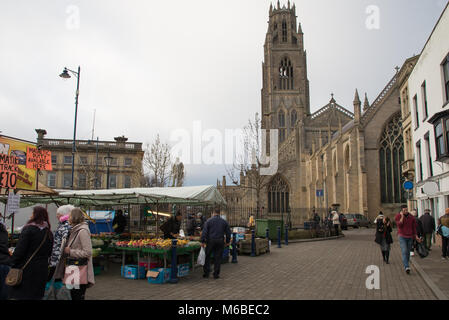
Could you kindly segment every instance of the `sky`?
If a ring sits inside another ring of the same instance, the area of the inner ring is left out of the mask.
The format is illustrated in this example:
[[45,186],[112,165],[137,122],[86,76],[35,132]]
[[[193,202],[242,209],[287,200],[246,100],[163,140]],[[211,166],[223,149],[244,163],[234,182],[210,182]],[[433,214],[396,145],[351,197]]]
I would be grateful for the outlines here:
[[[208,137],[241,128],[260,110],[261,100],[263,47],[267,30],[268,13],[271,0],[174,0],[168,1],[118,0],[72,1],[58,0],[1,0],[0,5],[0,132],[5,135],[32,141],[36,140],[35,128],[47,129],[47,138],[73,139],[75,78],[64,80],[58,76],[65,67],[74,70],[81,66],[77,139],[110,140],[124,134],[132,142],[152,143],[159,133],[162,140],[173,146],[186,145],[183,141],[171,139],[181,130],[188,135],[193,146],[198,122]],[[420,53],[447,2],[443,0],[293,0],[304,34],[308,60],[308,78],[310,82],[311,112],[315,111],[328,103],[332,93],[339,104],[353,112],[352,102],[356,88],[372,102],[407,58]],[[227,171],[222,163],[209,164],[201,158],[198,164],[186,164],[186,185],[215,184]],[[201,149],[191,148],[191,159],[208,144],[205,140]],[[281,6],[287,4],[287,0],[281,0]]]

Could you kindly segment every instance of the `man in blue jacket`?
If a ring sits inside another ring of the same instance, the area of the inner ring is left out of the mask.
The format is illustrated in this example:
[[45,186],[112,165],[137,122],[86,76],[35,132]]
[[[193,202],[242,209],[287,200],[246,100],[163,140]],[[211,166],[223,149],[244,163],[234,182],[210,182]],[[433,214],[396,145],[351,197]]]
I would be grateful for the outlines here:
[[203,276],[204,278],[208,278],[210,273],[210,256],[212,252],[214,255],[214,280],[219,278],[221,262],[225,244],[229,246],[231,238],[231,232],[228,224],[225,220],[220,217],[220,209],[216,208],[211,218],[207,220],[204,226],[201,237],[201,245],[204,249],[205,246],[206,255],[205,264],[203,268],[204,273]]

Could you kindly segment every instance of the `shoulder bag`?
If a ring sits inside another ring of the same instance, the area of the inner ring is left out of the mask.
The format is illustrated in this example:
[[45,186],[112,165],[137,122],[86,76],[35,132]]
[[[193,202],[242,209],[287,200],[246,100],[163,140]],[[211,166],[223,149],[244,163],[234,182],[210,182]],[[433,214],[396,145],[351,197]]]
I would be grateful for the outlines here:
[[5,280],[5,284],[12,287],[20,285],[22,281],[23,270],[26,268],[29,263],[41,248],[46,240],[48,236],[48,229],[44,237],[44,238],[39,246],[25,264],[22,268],[11,268]]

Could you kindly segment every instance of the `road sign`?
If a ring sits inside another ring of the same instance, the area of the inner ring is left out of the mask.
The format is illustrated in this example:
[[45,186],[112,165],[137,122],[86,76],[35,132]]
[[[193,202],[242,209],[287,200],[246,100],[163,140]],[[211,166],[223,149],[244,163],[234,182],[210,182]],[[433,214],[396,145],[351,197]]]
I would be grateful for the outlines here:
[[405,181],[407,182],[404,182],[403,186],[405,190],[412,190],[414,186],[413,183],[414,182],[409,181]]
[[323,197],[324,195],[324,190],[322,189],[318,189],[320,190],[316,190],[316,196],[319,197]]

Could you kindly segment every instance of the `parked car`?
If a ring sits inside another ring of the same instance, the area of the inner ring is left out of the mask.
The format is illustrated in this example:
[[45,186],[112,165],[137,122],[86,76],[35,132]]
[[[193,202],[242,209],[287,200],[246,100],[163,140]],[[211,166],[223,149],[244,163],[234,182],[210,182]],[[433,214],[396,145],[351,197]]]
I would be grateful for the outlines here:
[[364,215],[360,214],[345,214],[345,215],[347,219],[347,225],[350,227],[356,228],[363,227],[369,228],[370,226],[370,222]]
[[341,213],[339,217],[340,222],[340,226],[342,230],[348,230],[348,220],[345,215]]

